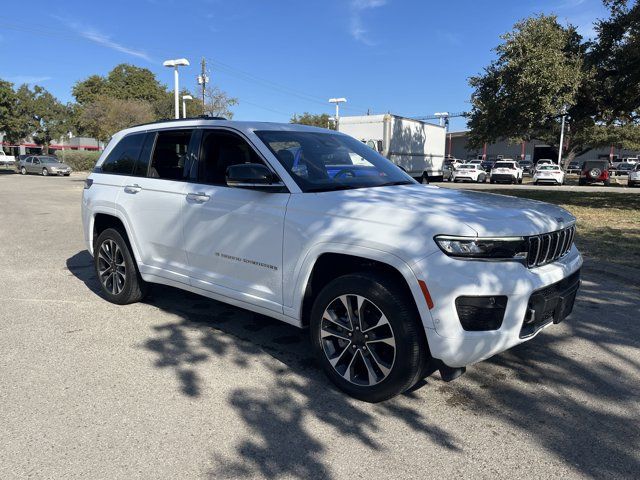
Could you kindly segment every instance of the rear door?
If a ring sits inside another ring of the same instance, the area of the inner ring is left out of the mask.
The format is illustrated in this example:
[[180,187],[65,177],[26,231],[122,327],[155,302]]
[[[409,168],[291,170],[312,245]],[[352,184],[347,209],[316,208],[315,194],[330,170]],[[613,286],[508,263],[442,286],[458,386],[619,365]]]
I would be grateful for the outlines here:
[[194,129],[179,129],[163,130],[146,133],[135,162],[128,169],[129,173],[122,185],[116,201],[116,207],[121,217],[126,218],[132,240],[136,247],[141,273],[188,284],[188,265],[184,247],[184,239],[182,233],[182,211],[185,203],[187,182],[190,178],[193,163],[189,153],[189,147]]
[[244,163],[266,163],[246,139],[233,131],[225,129],[207,129],[202,131],[202,139],[199,158],[199,171],[197,184],[189,184],[184,202],[184,245],[189,260],[192,285],[210,291],[276,311],[282,312],[282,246],[285,211],[290,195],[287,190],[278,192],[228,187],[225,180],[226,169],[232,165]]

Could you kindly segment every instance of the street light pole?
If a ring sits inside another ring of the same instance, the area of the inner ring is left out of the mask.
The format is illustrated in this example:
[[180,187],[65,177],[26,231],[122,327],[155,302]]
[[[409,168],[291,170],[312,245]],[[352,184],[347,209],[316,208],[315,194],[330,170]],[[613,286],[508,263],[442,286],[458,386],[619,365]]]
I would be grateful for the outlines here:
[[338,131],[339,127],[339,104],[347,101],[346,98],[332,98],[327,101],[330,103],[335,103],[335,107],[336,111],[335,116],[335,121],[336,131]]
[[564,138],[564,133],[565,123],[566,111],[562,116],[561,128],[560,141],[558,156],[558,165],[561,165],[562,157],[562,153]]
[[168,67],[174,67],[174,110],[175,118],[179,120],[179,79],[178,66],[189,66],[190,64],[187,59],[182,58],[180,59],[168,60],[163,62],[163,66]]
[[194,98],[190,95],[183,95],[182,98],[182,104],[183,118],[187,118],[186,111],[186,100],[191,100]]

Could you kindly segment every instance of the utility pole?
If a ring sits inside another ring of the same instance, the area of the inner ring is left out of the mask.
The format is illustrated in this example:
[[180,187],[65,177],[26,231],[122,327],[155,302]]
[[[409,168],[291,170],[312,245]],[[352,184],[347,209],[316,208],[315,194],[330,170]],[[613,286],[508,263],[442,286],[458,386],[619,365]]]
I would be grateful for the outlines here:
[[206,112],[206,86],[209,82],[209,78],[206,72],[206,61],[203,56],[201,63],[201,74],[197,78],[198,84],[201,85],[202,102],[203,110],[203,114],[207,113]]
[[558,154],[558,165],[561,165],[562,159],[562,152],[564,140],[565,119],[566,115],[566,108],[562,115],[561,130],[560,138],[560,142]]

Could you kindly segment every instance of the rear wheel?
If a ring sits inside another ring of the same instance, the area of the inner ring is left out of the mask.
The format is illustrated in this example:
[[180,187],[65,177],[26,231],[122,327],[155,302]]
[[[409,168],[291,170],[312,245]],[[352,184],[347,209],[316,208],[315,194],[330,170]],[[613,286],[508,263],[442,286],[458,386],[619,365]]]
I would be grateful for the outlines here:
[[49,174],[49,172],[47,168],[43,168],[42,173],[43,176],[48,176]]
[[368,272],[344,275],[332,281],[324,287],[315,300],[311,311],[310,330],[313,351],[324,372],[339,389],[358,399],[369,402],[381,402],[403,392],[415,384],[419,379],[423,364],[429,356],[422,327],[414,308],[412,298],[389,277]]
[[103,294],[110,302],[122,305],[138,302],[146,295],[146,284],[141,278],[127,242],[118,230],[110,228],[103,231],[98,237],[94,250],[94,263],[96,272]]
[[610,180],[608,179],[604,181],[604,186],[610,186]]
[[518,184],[522,184],[523,183],[523,179],[521,176],[518,180]]
[[22,168],[21,166],[20,173],[23,175],[27,175],[27,171],[25,167],[23,166]]

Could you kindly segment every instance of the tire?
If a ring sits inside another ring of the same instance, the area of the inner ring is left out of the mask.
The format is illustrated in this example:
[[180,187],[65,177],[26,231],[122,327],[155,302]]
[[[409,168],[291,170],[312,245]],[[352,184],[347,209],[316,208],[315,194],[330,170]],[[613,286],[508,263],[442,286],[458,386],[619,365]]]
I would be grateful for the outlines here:
[[604,184],[604,186],[610,186],[610,180],[608,179],[603,182]]
[[518,180],[518,184],[522,184],[523,182],[523,177],[520,177]]
[[48,176],[49,174],[49,172],[47,168],[43,168],[42,173],[43,176]]
[[421,179],[421,182],[419,183],[425,184],[429,184],[429,178],[427,174],[425,173],[424,173]]
[[[109,227],[101,233],[96,241],[94,251],[94,265],[97,277],[103,294],[109,302],[122,305],[138,302],[143,299],[147,290],[147,284],[142,279],[132,255],[129,244],[118,230]],[[115,259],[111,263],[110,259]]]
[[582,178],[581,177],[578,181],[579,186],[583,186],[586,185],[586,180]]
[[[360,400],[374,403],[389,399],[405,391],[419,381],[424,363],[430,358],[424,332],[410,295],[391,278],[383,274],[362,272],[339,277],[327,284],[320,292],[315,300],[311,311],[310,332],[313,352],[325,373],[338,388],[349,395]],[[393,347],[386,342],[366,340],[366,335],[392,341]],[[356,325],[348,320],[348,308],[350,308]],[[383,317],[388,323],[380,323]]]
[[485,175],[481,175],[483,174],[479,175],[477,179],[477,183],[484,183],[485,181]]
[[27,175],[27,171],[25,167],[24,166],[20,169],[20,173],[23,175]]

